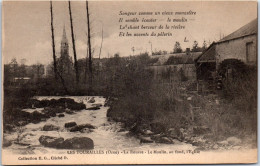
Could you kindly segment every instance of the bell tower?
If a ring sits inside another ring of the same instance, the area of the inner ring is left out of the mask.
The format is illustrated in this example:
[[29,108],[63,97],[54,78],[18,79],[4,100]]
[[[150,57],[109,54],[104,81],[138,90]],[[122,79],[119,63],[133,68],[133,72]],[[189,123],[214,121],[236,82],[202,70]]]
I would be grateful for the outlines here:
[[58,62],[59,66],[59,69],[62,73],[63,77],[66,77],[64,76],[70,74],[73,69],[73,65],[71,57],[69,55],[69,49],[68,40],[66,36],[65,26],[64,25],[62,38],[61,40],[61,44],[60,57]]
[[65,25],[63,29],[63,34],[61,42],[61,57],[64,58],[68,58],[69,56],[69,50],[68,41],[66,36]]

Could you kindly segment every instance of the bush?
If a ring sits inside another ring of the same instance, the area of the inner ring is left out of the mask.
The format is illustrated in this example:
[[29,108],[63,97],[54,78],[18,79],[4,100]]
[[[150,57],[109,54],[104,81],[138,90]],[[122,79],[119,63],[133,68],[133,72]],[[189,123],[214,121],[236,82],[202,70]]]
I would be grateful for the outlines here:
[[[144,129],[149,129],[156,133],[164,133],[169,129],[174,128],[178,130],[182,128],[188,131],[192,131],[193,128],[198,129],[202,126],[209,131],[207,134],[203,133],[197,135],[202,135],[214,141],[222,140],[234,135],[241,138],[256,133],[257,121],[256,115],[257,111],[257,82],[256,69],[254,68],[243,65],[238,65],[246,67],[245,69],[234,70],[238,73],[232,78],[232,82],[226,82],[230,86],[224,86],[223,94],[222,97],[214,94],[209,94],[206,96],[201,96],[195,93],[188,93],[187,89],[193,90],[195,85],[189,82],[170,82],[158,80],[155,80],[149,77],[144,77],[149,75],[149,71],[134,67],[126,73],[122,73],[124,77],[119,78],[130,79],[119,86],[125,86],[125,88],[117,88],[122,96],[117,96],[119,100],[114,100],[110,106],[107,116],[117,121],[124,122],[134,133],[139,133]],[[244,71],[241,75],[238,74],[239,71]],[[192,97],[192,100],[187,100],[187,97]],[[216,103],[215,99],[219,100],[220,104]],[[191,138],[194,133],[190,133]],[[183,90],[183,86],[187,88]],[[164,76],[167,77],[167,72]]]
[[[237,109],[245,112],[254,113],[256,112],[257,104],[257,68],[254,66],[248,66],[246,65],[242,62],[238,60],[234,60],[230,59],[232,60],[223,61],[220,65],[219,73],[222,75],[223,79],[223,97],[228,100],[232,102],[233,104]],[[231,72],[226,71],[229,69]]]

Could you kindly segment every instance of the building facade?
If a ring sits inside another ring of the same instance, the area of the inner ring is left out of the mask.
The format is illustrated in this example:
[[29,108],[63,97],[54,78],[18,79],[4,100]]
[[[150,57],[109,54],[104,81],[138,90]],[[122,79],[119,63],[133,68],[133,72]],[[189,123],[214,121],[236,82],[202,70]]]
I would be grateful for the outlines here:
[[217,72],[221,63],[226,60],[237,60],[242,62],[247,65],[253,66],[257,66],[257,35],[258,27],[257,18],[249,23],[240,28],[234,32],[228,35],[219,41],[215,43],[213,43],[195,60],[196,64],[197,72],[198,79],[211,79],[216,76],[216,72]]

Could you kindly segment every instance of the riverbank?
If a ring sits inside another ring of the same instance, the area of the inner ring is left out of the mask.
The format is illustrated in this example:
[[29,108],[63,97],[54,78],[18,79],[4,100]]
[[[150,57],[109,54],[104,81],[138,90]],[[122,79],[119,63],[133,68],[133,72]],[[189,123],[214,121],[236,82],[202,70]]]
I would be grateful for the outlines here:
[[125,96],[121,98],[111,98],[105,103],[110,107],[107,116],[112,120],[123,123],[126,129],[134,136],[144,143],[157,143],[174,144],[174,140],[189,143],[198,147],[199,150],[214,150],[247,149],[256,148],[257,136],[252,127],[255,125],[256,121],[255,115],[248,112],[243,112],[235,107],[232,102],[228,102],[226,99],[222,98],[217,94],[207,94],[201,95],[189,89],[191,85],[184,84],[174,85],[176,88],[172,87],[168,84],[163,84],[163,86],[158,85],[149,91],[149,95],[143,97],[141,93],[136,96]]

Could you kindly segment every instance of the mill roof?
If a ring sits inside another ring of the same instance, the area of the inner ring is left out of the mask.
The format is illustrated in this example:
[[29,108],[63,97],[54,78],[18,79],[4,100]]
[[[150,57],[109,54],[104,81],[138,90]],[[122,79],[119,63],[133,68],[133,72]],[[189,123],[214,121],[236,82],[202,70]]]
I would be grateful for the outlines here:
[[219,43],[235,39],[246,36],[254,34],[257,34],[258,28],[258,22],[257,18],[253,20],[247,24],[241,27],[237,30],[230,34],[225,37],[218,42]]

